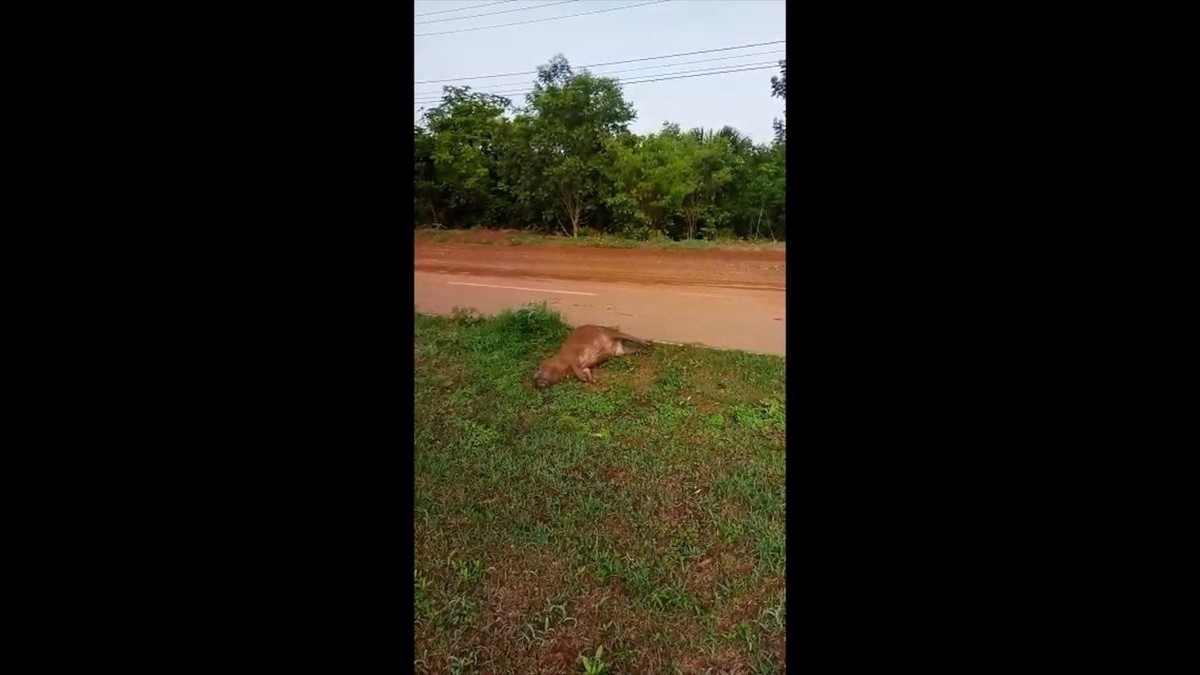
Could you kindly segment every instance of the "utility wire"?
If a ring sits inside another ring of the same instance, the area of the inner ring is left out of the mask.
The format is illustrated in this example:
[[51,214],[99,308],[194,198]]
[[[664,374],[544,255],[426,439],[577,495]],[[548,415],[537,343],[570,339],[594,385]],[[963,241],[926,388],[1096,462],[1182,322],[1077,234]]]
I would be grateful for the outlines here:
[[482,30],[540,22],[583,16],[592,14],[630,9],[656,4],[668,1],[669,0],[652,0],[654,1],[635,5],[597,10],[576,14],[553,17],[503,24],[473,28],[460,29],[456,30],[422,34],[415,34],[414,37],[420,37],[441,35]]
[[[785,53],[784,49],[765,52],[735,55],[718,57],[638,67],[593,74],[599,77],[610,77],[624,73],[654,69],[669,68],[684,65],[709,62]],[[507,82],[479,87],[472,87],[473,91],[484,93],[498,89],[506,89],[525,83]],[[430,96],[441,97],[441,91],[430,91],[415,93],[413,98],[425,98]],[[733,65],[750,65],[748,64],[729,64]]]
[[[685,73],[719,74],[726,72],[742,72],[742,70],[755,70],[762,67],[775,67],[775,61],[765,61],[754,64],[736,64],[725,66],[711,66],[683,71],[648,74],[627,79],[613,78],[617,80],[617,85],[634,84],[645,82],[655,82],[660,78],[666,78],[675,79]],[[534,90],[528,86],[521,86],[523,87],[502,92],[492,92],[493,95],[510,96]]]
[[[704,72],[693,74],[667,74],[661,77],[652,76],[647,79],[640,79],[628,81],[619,81],[620,86],[640,84],[698,77],[751,71],[778,67],[773,61],[770,65],[763,65],[743,67],[730,66],[728,70],[720,70],[713,72]],[[430,101],[414,101],[414,106],[421,106],[441,102],[439,99]],[[510,95],[492,93],[492,95],[510,98]],[[513,92],[514,95],[524,92]],[[531,91],[531,88],[523,91],[526,92]]]
[[426,12],[423,14],[413,14],[413,18],[420,17],[431,17],[435,14],[443,14],[447,12],[465,12],[468,10],[479,10],[480,7],[490,7],[493,5],[504,5],[509,3],[507,2],[515,2],[518,0],[500,0],[497,2],[485,2],[481,5],[474,5],[467,7],[458,7],[453,10],[439,10],[436,12]]
[[503,10],[487,13],[483,13],[454,18],[437,19],[428,21],[414,22],[414,25],[419,25],[440,22],[463,20],[498,14],[526,11],[536,9],[574,2],[578,2],[580,0],[561,0],[558,2],[554,2],[537,6]]
[[653,79],[645,79],[629,82],[621,82],[622,85],[626,85],[639,84],[678,79],[684,79],[696,77],[751,71],[777,67],[776,62],[769,65],[764,65],[727,70],[723,70],[715,72],[694,74],[690,75],[683,75],[668,77],[660,77]]
[[[577,66],[580,69],[668,58],[718,52],[784,43],[786,39],[773,41],[726,47],[639,58]],[[522,75],[537,74],[537,70],[510,73],[465,77],[439,79],[422,81],[415,81],[414,84],[422,84],[468,80],[487,79]]]
[[[739,69],[753,70],[764,68],[773,68],[778,66],[776,61],[748,64],[734,64],[726,66],[718,66],[686,70],[669,73],[663,73],[640,76],[630,79],[622,79],[616,78],[619,85],[634,84],[650,81],[658,81],[658,78],[668,78],[673,79],[677,76],[687,73],[718,74],[726,72],[743,72]],[[530,85],[502,91],[476,92],[505,97],[530,92],[534,89]],[[422,102],[429,103],[441,101],[441,96]]]

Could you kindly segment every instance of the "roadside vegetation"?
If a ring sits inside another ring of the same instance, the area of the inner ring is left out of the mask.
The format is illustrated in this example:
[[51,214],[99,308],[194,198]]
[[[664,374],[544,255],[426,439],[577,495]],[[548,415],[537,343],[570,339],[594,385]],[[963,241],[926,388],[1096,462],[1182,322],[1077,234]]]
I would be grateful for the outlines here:
[[759,239],[741,240],[720,238],[673,240],[664,236],[654,236],[642,241],[594,231],[589,228],[582,228],[578,237],[569,237],[518,230],[475,227],[468,229],[443,229],[423,228],[415,231],[416,240],[438,243],[473,244],[519,246],[539,245],[625,249],[696,250],[784,250],[785,243]]
[[415,670],[422,673],[561,673],[784,672],[786,651],[785,548],[785,372],[782,358],[661,344],[649,352],[615,359],[595,370],[597,382],[588,386],[571,379],[544,391],[531,386],[536,365],[559,347],[571,328],[544,305],[531,305],[488,318],[461,311],[450,317],[417,314],[415,333],[414,518]]
[[[424,112],[421,124],[414,125],[414,222],[416,227],[463,228],[481,225],[509,227],[576,238],[591,232],[633,241],[684,240],[786,239],[785,127],[780,120],[775,123],[776,138],[769,144],[756,144],[733,128],[684,130],[669,122],[658,132],[640,136],[627,128],[636,115],[616,80],[575,71],[560,54],[538,69],[537,79],[523,106],[517,106],[508,98],[457,87],[444,87],[441,102]],[[781,75],[764,84],[764,96],[786,97],[786,65],[781,61]]]

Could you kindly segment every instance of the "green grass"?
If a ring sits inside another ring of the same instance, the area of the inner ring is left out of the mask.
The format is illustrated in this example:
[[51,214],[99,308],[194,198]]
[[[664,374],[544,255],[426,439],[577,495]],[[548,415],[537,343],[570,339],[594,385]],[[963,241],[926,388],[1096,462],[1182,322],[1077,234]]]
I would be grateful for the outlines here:
[[608,672],[667,673],[709,669],[765,673],[785,671],[784,361],[774,357],[664,345],[599,366],[591,386],[569,379],[545,391],[531,386],[536,366],[559,347],[570,328],[542,304],[484,319],[462,311],[451,317],[415,316],[415,627],[417,672]]

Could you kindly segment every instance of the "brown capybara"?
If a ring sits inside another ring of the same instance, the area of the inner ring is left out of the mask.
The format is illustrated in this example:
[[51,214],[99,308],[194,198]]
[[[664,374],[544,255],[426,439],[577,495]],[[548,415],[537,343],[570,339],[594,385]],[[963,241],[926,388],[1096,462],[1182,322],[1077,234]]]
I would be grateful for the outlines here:
[[629,349],[625,343],[632,343],[647,349],[652,348],[652,342],[631,336],[612,328],[595,325],[582,325],[573,330],[557,353],[543,362],[534,376],[534,385],[539,389],[555,384],[568,374],[572,374],[582,382],[594,382],[590,368],[597,366],[610,358],[628,353]]

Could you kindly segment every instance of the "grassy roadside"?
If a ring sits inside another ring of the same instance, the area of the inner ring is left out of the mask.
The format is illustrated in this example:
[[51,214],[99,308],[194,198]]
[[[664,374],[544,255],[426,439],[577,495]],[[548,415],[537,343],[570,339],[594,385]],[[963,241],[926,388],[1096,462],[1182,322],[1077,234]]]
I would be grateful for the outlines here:
[[419,229],[415,231],[416,238],[423,241],[517,246],[524,245],[578,246],[606,248],[672,250],[784,250],[784,242],[723,240],[719,241],[705,240],[688,240],[674,241],[667,239],[652,241],[638,241],[600,234],[575,238],[556,235],[544,235],[515,230],[491,230],[479,228],[464,230]]
[[783,672],[785,664],[784,360],[775,357],[658,344],[652,352],[614,360],[595,370],[597,383],[586,386],[572,379],[543,392],[529,383],[539,361],[559,346],[569,329],[552,311],[532,306],[486,319],[460,313],[453,317],[415,316],[415,608],[416,672],[653,673],[724,671]]

